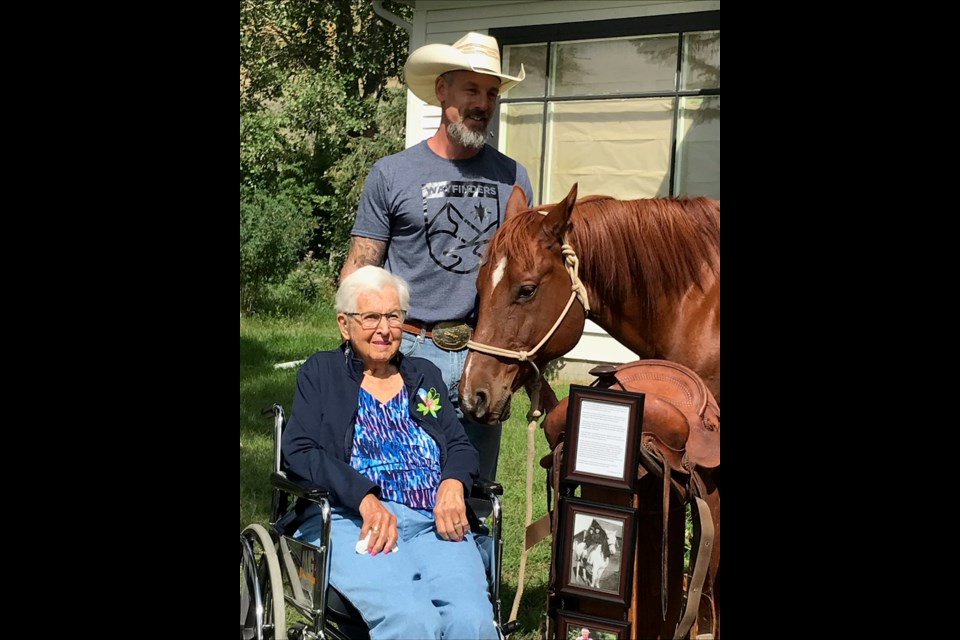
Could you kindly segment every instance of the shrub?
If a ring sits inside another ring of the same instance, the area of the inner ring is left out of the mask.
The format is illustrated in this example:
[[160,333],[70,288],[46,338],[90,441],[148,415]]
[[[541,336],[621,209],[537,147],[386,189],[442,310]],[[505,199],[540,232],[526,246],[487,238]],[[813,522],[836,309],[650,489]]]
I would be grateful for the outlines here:
[[257,304],[257,311],[271,315],[286,317],[297,317],[315,312],[319,306],[333,308],[332,301],[336,291],[337,277],[329,264],[315,259],[312,251],[278,284],[267,284]]
[[310,201],[306,194],[290,189],[273,194],[241,188],[240,209],[240,296],[241,312],[255,311],[268,284],[282,282],[304,253],[316,226]]

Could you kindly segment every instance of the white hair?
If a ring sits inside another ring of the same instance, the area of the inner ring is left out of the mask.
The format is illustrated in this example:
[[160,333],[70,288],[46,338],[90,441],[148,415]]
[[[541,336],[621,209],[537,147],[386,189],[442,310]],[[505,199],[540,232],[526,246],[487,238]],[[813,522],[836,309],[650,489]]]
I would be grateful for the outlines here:
[[397,291],[401,310],[405,312],[409,309],[409,302],[410,296],[408,283],[404,279],[380,267],[368,265],[356,270],[342,281],[335,296],[335,308],[337,312],[356,312],[357,300],[361,294],[371,291],[381,291],[386,288],[391,287]]

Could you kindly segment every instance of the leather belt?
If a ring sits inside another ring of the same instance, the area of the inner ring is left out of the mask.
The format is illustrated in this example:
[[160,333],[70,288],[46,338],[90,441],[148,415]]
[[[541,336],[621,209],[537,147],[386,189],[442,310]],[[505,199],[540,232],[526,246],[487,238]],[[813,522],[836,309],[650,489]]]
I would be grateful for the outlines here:
[[465,347],[471,336],[472,328],[464,321],[460,320],[439,322],[430,324],[411,319],[403,323],[403,330],[409,333],[419,335],[425,331],[425,335],[429,338],[438,346],[446,350],[459,350]]
[[411,319],[403,323],[403,330],[409,333],[420,334],[423,329],[426,328],[426,337],[432,338],[432,331],[433,323],[428,324],[422,323],[419,321]]

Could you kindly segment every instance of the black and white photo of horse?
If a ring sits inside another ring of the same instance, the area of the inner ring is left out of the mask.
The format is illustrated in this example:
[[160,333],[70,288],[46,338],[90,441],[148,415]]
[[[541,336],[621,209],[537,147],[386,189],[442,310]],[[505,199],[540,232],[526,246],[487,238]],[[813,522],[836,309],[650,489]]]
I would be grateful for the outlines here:
[[620,552],[622,545],[623,522],[615,520],[577,512],[574,520],[570,583],[613,593],[618,593],[620,576]]

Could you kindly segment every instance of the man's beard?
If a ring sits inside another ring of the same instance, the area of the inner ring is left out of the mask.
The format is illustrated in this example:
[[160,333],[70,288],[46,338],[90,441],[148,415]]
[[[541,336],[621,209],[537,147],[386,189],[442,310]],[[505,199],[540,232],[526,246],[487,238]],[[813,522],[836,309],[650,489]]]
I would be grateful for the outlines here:
[[486,127],[480,132],[470,129],[463,121],[454,123],[452,121],[447,128],[448,133],[455,142],[464,147],[472,149],[480,150],[485,143],[486,133]]

